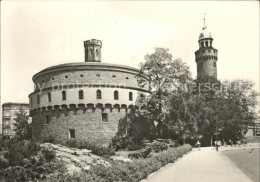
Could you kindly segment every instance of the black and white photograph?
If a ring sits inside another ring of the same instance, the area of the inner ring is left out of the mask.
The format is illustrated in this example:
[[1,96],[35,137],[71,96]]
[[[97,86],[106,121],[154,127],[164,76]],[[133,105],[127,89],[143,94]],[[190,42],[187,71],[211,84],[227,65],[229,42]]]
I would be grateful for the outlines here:
[[230,1],[180,1],[174,0],[162,1],[76,0],[1,0],[0,5],[0,66],[1,70],[0,95],[0,182],[168,182],[260,182],[260,92],[259,88],[260,68],[260,4],[258,0]]

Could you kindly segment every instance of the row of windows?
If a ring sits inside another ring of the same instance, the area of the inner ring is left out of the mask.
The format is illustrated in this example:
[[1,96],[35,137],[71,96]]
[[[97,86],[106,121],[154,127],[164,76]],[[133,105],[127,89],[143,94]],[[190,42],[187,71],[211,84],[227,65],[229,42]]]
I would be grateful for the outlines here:
[[[68,77],[68,75],[63,76],[67,79]],[[84,77],[83,73],[82,75],[81,73],[80,77]],[[100,74],[95,75],[98,77],[100,77]],[[111,77],[116,78],[116,76],[114,75]],[[54,76],[53,78],[52,76],[52,80],[55,80]],[[43,82],[46,80],[42,79],[42,83]],[[126,77],[126,79],[129,79],[129,77]]]
[[[97,90],[96,93],[96,99],[102,99],[102,94],[101,90]],[[83,90],[79,90],[78,95],[79,99],[84,99],[84,94]],[[114,100],[119,100],[119,93],[116,89],[114,92]],[[62,100],[66,100],[67,98],[67,96],[66,91],[62,91]],[[133,93],[131,92],[129,92],[129,101],[133,101]],[[48,102],[51,102],[52,100],[51,93],[48,93]],[[37,95],[37,104],[40,104],[40,95]],[[31,97],[31,103],[32,105],[32,101],[33,101]]]
[[[208,42],[207,40],[205,43],[205,47],[212,47],[212,41]],[[201,47],[204,47],[204,42],[201,42]]]

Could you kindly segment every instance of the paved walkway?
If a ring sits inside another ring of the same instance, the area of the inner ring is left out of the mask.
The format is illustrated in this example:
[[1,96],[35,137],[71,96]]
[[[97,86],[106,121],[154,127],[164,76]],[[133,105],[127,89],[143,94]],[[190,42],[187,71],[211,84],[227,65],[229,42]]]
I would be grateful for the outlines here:
[[213,150],[211,147],[202,148],[202,149],[199,151],[194,149],[191,152],[184,156],[174,163],[168,165],[157,172],[152,174],[146,179],[141,182],[251,182],[253,181],[249,178],[238,168],[220,151]]

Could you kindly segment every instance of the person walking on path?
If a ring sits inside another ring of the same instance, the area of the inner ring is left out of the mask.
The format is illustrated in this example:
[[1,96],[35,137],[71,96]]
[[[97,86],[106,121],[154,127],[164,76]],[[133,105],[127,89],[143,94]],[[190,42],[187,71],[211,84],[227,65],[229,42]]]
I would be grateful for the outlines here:
[[199,140],[198,140],[196,144],[195,145],[196,149],[197,147],[199,151],[200,150],[200,146],[201,144]]

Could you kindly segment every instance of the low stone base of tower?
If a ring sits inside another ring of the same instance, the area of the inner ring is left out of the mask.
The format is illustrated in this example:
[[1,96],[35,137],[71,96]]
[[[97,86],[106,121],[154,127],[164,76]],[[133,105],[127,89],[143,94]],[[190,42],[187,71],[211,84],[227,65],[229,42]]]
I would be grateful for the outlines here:
[[[81,110],[66,109],[60,110],[38,110],[31,113],[32,118],[33,138],[37,141],[43,141],[51,137],[59,141],[68,140],[66,139],[74,138],[77,140],[85,141],[96,144],[101,145],[108,145],[111,143],[111,139],[115,136],[118,130],[118,125],[119,121],[125,117],[126,113],[130,111],[130,109],[124,108],[88,108]],[[102,113],[106,113],[107,117],[107,122],[102,121]]]

